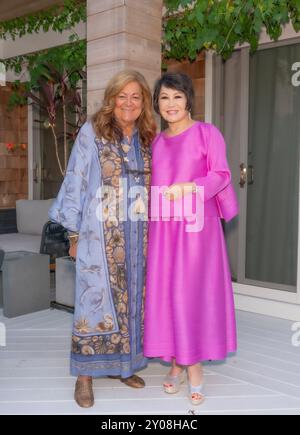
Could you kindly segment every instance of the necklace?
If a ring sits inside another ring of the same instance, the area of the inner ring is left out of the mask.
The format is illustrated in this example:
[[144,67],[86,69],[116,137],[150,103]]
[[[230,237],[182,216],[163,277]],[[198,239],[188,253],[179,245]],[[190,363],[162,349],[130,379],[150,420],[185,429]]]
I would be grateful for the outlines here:
[[127,154],[130,150],[131,149],[131,145],[127,144],[121,144],[121,146],[124,152],[125,153]]
[[129,162],[127,155],[123,155],[128,153],[131,148],[131,145],[125,144],[121,144],[120,151],[120,156],[125,169],[125,172],[132,175],[137,183],[140,181],[140,176],[148,174],[152,171],[149,170],[143,170],[131,169],[128,164]]

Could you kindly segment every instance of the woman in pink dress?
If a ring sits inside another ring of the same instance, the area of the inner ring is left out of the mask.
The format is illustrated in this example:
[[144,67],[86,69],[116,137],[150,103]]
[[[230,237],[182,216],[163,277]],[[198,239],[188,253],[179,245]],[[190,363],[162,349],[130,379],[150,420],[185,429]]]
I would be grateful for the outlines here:
[[[194,94],[192,82],[188,76],[178,73],[166,73],[156,84],[154,95],[154,107],[167,124],[167,129],[155,138],[152,148],[151,216],[149,226],[149,233],[145,317],[144,353],[146,357],[158,357],[172,364],[163,386],[166,393],[177,393],[183,380],[185,369],[188,375],[189,397],[193,405],[203,403],[203,371],[201,362],[208,360],[224,360],[229,353],[236,351],[236,330],[232,283],[221,219],[229,220],[238,213],[236,196],[231,183],[231,176],[226,157],[226,146],[220,131],[213,125],[192,120],[190,113],[192,107]],[[156,195],[158,187],[163,194]],[[189,199],[193,205],[187,206]]]

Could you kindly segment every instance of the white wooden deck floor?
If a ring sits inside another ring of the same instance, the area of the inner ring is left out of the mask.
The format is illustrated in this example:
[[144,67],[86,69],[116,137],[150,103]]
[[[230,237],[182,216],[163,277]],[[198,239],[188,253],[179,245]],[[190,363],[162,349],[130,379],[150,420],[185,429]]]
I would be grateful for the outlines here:
[[77,406],[73,399],[74,378],[69,375],[69,352],[72,315],[62,311],[48,310],[12,319],[6,319],[0,310],[0,321],[6,325],[6,347],[0,347],[0,414],[143,414],[152,415],[181,414],[186,415],[192,411],[196,414],[300,414],[300,347],[293,347],[291,340],[292,336],[291,328],[292,322],[243,312],[237,312],[239,339],[239,349],[237,355],[228,358],[226,362],[206,364],[206,384],[205,391],[207,398],[204,404],[199,407],[193,407],[186,398],[187,386],[184,385],[181,392],[175,395],[169,396],[164,393],[161,386],[167,368],[157,362],[151,362],[146,370],[140,372],[147,384],[146,389],[134,390],[116,380],[106,379],[94,379],[95,407],[85,410]]

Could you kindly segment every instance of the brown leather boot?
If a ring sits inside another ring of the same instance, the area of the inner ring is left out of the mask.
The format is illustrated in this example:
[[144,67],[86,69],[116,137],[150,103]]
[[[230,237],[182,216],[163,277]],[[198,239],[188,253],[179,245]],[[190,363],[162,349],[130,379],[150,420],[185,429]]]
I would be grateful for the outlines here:
[[122,378],[120,379],[122,383],[123,383],[130,387],[135,388],[144,388],[145,386],[145,381],[140,377],[136,375],[133,375],[127,378]]
[[75,388],[74,398],[76,402],[80,407],[87,408],[92,407],[94,404],[94,398],[92,386],[92,376],[87,379],[83,379],[79,376],[77,379],[76,383]]
[[119,376],[108,376],[108,378],[114,379],[118,379],[123,383],[130,387],[135,388],[144,388],[145,386],[145,381],[140,377],[136,375],[133,375],[127,378],[122,378]]

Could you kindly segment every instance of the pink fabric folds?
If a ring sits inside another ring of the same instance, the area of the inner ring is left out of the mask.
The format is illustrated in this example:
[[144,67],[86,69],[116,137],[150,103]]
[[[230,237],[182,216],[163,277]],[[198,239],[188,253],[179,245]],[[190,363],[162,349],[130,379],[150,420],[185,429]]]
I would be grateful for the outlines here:
[[[204,225],[201,231],[186,232],[187,216],[179,222],[174,215],[167,220],[163,220],[161,211],[151,205],[151,212],[155,215],[155,219],[149,222],[149,235],[147,269],[144,344],[144,354],[148,357],[158,357],[170,362],[174,356],[179,364],[188,365],[205,360],[220,360],[225,358],[229,352],[236,352],[236,332],[234,306],[231,278],[225,242],[220,218],[237,215],[237,201],[234,191],[229,190],[231,176],[226,157],[226,148],[222,135],[213,125],[197,122],[191,128],[174,137],[168,137],[162,132],[153,143],[152,174],[152,186],[169,186],[174,183],[195,181],[199,186],[204,186]],[[219,200],[217,196],[222,192]]]

